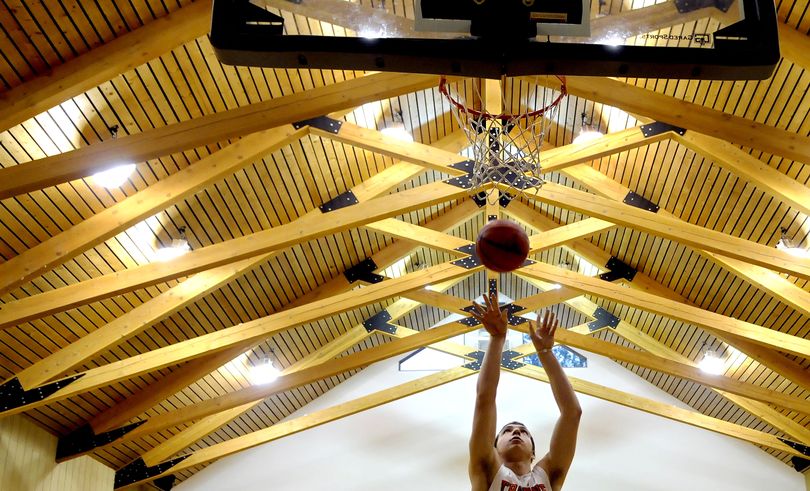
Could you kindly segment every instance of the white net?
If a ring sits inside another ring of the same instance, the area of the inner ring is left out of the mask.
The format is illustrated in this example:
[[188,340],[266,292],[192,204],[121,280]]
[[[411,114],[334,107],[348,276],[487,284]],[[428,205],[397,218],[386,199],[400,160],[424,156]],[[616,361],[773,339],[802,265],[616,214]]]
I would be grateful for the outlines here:
[[449,81],[443,78],[440,87],[442,94],[449,100],[453,114],[468,140],[473,158],[473,165],[469,190],[472,195],[486,194],[486,198],[493,203],[499,200],[500,194],[496,187],[484,188],[487,183],[501,184],[509,189],[508,193],[515,197],[524,194],[526,190],[540,188],[544,182],[540,156],[545,136],[551,122],[555,120],[560,103],[567,93],[564,79],[552,76],[515,78],[504,78],[498,83],[479,81]]

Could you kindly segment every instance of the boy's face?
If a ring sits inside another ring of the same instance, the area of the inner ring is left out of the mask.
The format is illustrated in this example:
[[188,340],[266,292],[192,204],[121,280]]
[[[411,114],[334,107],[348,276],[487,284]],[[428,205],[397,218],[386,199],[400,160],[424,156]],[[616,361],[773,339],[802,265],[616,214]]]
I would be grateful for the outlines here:
[[513,422],[503,427],[497,435],[496,445],[496,449],[501,456],[511,460],[531,459],[534,455],[533,443],[531,435],[525,426],[517,422]]

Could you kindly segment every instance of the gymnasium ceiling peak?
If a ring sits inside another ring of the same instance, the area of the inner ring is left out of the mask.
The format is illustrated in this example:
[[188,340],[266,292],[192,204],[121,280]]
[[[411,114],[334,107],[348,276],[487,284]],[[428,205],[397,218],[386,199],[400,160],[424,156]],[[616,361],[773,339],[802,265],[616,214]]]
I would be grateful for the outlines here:
[[[460,356],[470,351],[443,339],[472,328],[459,322],[428,329],[484,292],[488,273],[454,265],[491,213],[519,221],[532,236],[534,265],[496,279],[500,290],[526,311],[548,306],[563,320],[563,344],[608,356],[692,407],[691,411],[653,404],[636,408],[749,441],[786,463],[809,446],[810,260],[794,258],[774,248],[783,227],[795,242],[808,246],[810,223],[809,19],[806,0],[777,3],[783,58],[770,80],[745,82],[572,78],[545,150],[548,183],[534,199],[513,200],[507,207],[479,206],[463,190],[444,181],[464,173],[450,166],[465,159],[463,138],[434,76],[221,66],[207,39],[210,1],[46,2],[7,2],[0,7],[0,348],[4,390],[46,392],[46,398],[2,413],[22,412],[60,437],[60,459],[87,453],[116,469],[186,478],[217,458],[289,434],[295,424],[278,422],[377,359],[405,354],[427,344]],[[253,387],[246,367],[271,351],[288,374],[273,386]],[[87,177],[121,159],[137,162],[136,171],[121,188],[108,191]],[[709,378],[693,368],[704,345],[718,350],[726,362],[725,376]],[[169,263],[153,263],[154,249],[180,236],[182,227],[193,252]],[[594,143],[572,146],[582,111],[607,135]],[[380,134],[399,109],[416,139],[411,145]],[[298,32],[342,30],[319,20],[279,11]],[[636,271],[634,278],[598,279],[612,257]],[[686,129],[645,138],[638,126],[660,120]],[[429,376],[420,383],[433,386],[476,373],[467,367]],[[598,393],[579,383],[582,392],[626,405],[628,396],[609,387]],[[659,206],[656,214],[622,204],[631,192]],[[417,390],[417,386],[393,388],[376,396],[388,401]],[[541,380],[543,372],[524,364],[509,370]],[[325,115],[340,123],[337,133],[310,120]],[[620,11],[651,6],[614,0],[608,7]],[[114,443],[92,445],[92,435],[115,435]],[[394,0],[394,13],[407,16],[409,6]],[[662,29],[688,29],[674,17]],[[346,414],[373,404],[360,399]],[[325,422],[342,414],[320,414]]]

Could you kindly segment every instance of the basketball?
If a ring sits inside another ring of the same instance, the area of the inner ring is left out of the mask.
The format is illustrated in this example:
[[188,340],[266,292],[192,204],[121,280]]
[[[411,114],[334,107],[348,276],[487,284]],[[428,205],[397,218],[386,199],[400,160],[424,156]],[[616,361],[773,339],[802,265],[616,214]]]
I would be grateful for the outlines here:
[[521,266],[529,254],[529,238],[523,229],[515,223],[507,220],[494,220],[485,225],[480,232],[476,241],[476,253],[485,267],[496,272],[509,272]]

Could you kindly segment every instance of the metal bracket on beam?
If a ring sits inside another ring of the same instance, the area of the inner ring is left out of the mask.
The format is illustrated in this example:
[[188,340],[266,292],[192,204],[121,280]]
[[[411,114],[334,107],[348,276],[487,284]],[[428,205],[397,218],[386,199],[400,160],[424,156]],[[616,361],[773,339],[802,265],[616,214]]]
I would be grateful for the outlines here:
[[483,191],[482,191],[474,195],[470,198],[474,201],[479,208],[486,206],[487,202],[487,193]]
[[667,123],[659,122],[654,122],[649,124],[641,126],[641,130],[643,135],[648,138],[654,136],[670,131],[674,132],[682,136],[686,133],[686,129],[672,125]]
[[470,244],[455,249],[455,250],[463,253],[468,255],[468,256],[451,262],[451,264],[462,267],[469,270],[479,266],[482,264],[479,258],[476,253],[475,248],[475,244]]
[[517,352],[512,350],[507,350],[502,353],[501,362],[501,366],[508,369],[515,370],[526,365],[513,359],[521,354]]
[[512,201],[515,197],[513,195],[500,191],[499,201],[499,205],[503,208],[506,208]]
[[94,449],[111,443],[117,440],[147,421],[143,420],[108,431],[96,435],[89,424],[77,429],[63,437],[59,438],[56,451],[56,461],[60,462],[75,456],[81,455]]
[[154,480],[153,484],[161,491],[169,491],[173,489],[176,479],[175,475],[171,474]]
[[378,283],[383,281],[384,277],[373,272],[379,268],[371,258],[368,258],[363,261],[347,269],[344,274],[349,283],[353,283],[358,280],[370,283]]
[[596,319],[588,324],[589,330],[592,332],[605,327],[617,327],[621,319],[601,307],[597,307],[592,316]]
[[800,443],[789,440],[780,437],[776,437],[781,441],[795,450],[799,451],[799,452],[808,457],[810,457],[810,447]]
[[658,212],[659,206],[648,200],[642,196],[632,191],[630,191],[623,201],[625,204],[656,213]]
[[[527,319],[513,314],[526,309],[519,305],[512,303],[509,304],[502,305],[498,308],[507,312],[507,323],[511,326],[516,326],[529,321]],[[478,320],[473,317],[469,317],[459,321],[465,325],[472,326],[480,324]],[[461,309],[461,310],[469,313],[475,311],[474,305],[470,305]]]
[[484,358],[485,352],[481,350],[477,350],[466,354],[466,356],[475,359],[471,362],[462,366],[472,370],[480,370]]
[[633,268],[616,257],[612,256],[607,263],[605,267],[610,271],[600,274],[599,278],[609,282],[612,282],[618,279],[623,278],[629,281],[633,280],[637,270]]
[[0,412],[4,412],[43,400],[59,390],[67,386],[85,375],[79,374],[28,390],[23,389],[22,385],[16,377],[0,385]]
[[516,304],[512,303],[505,306],[507,313],[507,323],[511,326],[516,326],[529,321],[526,318],[514,315],[515,313],[520,311],[525,310],[525,308]]
[[[443,181],[446,183],[464,189],[470,189],[472,186],[472,180],[471,175],[474,164],[470,159],[465,161],[459,162],[449,165],[449,167],[459,170],[464,171],[465,175],[453,177]],[[474,196],[473,198],[479,207],[483,206]]]
[[395,334],[397,329],[396,325],[390,323],[392,317],[387,310],[384,309],[365,320],[363,324],[366,330],[370,333],[376,330],[390,334]]
[[115,472],[114,490],[138,482],[146,480],[163,473],[189,457],[191,453],[177,458],[163,462],[154,466],[147,466],[141,457]]
[[322,116],[314,118],[308,119],[293,123],[294,129],[299,129],[305,126],[310,126],[332,134],[337,134],[341,129],[343,122],[326,116]]
[[360,203],[359,201],[352,191],[350,190],[322,204],[319,208],[322,213],[326,213]]
[[791,462],[793,466],[796,471],[801,473],[810,467],[810,460],[806,459],[796,456],[791,456]]

